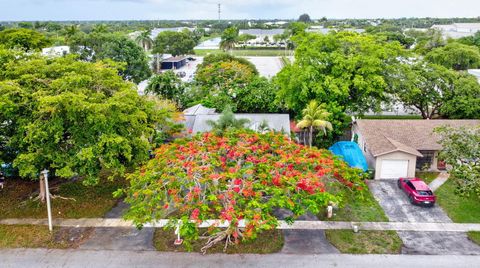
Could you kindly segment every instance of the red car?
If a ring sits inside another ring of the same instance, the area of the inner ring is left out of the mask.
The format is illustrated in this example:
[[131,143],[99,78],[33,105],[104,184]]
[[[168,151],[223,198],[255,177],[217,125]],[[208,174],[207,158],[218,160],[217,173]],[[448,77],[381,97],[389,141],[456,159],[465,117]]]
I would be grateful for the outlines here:
[[412,204],[430,206],[434,206],[436,199],[436,197],[427,184],[418,178],[400,178],[398,181],[398,187],[404,191],[407,195],[409,199]]

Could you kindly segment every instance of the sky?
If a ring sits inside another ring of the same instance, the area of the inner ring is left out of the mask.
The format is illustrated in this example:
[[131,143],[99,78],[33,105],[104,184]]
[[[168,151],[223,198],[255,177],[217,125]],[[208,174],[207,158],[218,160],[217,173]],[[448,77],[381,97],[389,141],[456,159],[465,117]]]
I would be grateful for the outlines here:
[[0,0],[0,21],[37,20],[170,20],[203,19],[218,19],[217,4],[221,3],[222,19],[293,19],[304,13],[308,13],[313,18],[375,18],[426,17],[475,17],[480,16],[480,0],[474,0]]

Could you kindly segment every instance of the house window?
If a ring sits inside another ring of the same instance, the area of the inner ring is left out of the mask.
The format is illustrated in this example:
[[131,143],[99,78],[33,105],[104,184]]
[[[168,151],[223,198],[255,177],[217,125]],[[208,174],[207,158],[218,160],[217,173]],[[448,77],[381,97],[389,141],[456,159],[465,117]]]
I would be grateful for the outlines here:
[[426,170],[431,168],[433,162],[434,156],[435,151],[418,151],[424,156],[422,157],[417,157],[416,165],[416,169],[421,170]]

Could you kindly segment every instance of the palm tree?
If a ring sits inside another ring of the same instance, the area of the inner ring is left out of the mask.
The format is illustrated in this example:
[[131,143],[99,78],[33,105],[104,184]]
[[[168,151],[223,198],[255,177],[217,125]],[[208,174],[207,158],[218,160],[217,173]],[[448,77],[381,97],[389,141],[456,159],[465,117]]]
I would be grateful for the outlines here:
[[148,51],[153,45],[153,41],[151,37],[151,30],[147,30],[142,32],[135,38],[135,40],[139,46],[140,45],[146,51]]
[[231,28],[228,28],[223,32],[221,37],[220,48],[224,50],[225,51],[231,51],[235,46],[238,41],[239,36],[239,32],[238,28],[234,27],[229,27]]
[[217,121],[209,120],[207,122],[208,125],[212,127],[212,131],[219,135],[222,135],[226,130],[233,129],[241,129],[246,127],[244,126],[250,122],[250,120],[244,118],[238,119],[236,119],[234,114],[230,106],[228,104],[223,110],[221,115]]
[[107,33],[109,31],[109,27],[105,24],[97,24],[93,27],[92,32],[99,33]]
[[312,147],[312,142],[314,129],[321,129],[326,136],[326,129],[332,130],[332,124],[325,120],[331,115],[325,109],[314,100],[312,100],[302,111],[303,118],[299,123],[298,121],[297,127],[300,128],[305,129],[305,131],[309,131],[309,146]]
[[69,26],[65,26],[64,29],[65,35],[67,38],[68,39],[70,38],[79,32],[79,29],[77,25],[67,25]]

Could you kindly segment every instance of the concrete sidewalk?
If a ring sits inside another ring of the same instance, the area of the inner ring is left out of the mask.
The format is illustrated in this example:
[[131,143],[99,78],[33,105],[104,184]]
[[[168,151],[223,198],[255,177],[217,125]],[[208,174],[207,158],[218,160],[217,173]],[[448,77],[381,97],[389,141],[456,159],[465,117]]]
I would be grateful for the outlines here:
[[447,181],[450,175],[446,172],[440,172],[436,179],[435,179],[428,185],[430,189],[434,192]]
[[[319,229],[323,230],[342,229],[353,229],[353,225],[357,225],[360,230],[383,230],[406,231],[444,232],[459,232],[480,231],[480,224],[476,223],[447,223],[425,222],[352,222],[330,221],[301,221],[299,220],[290,225],[283,221],[279,221],[279,225],[276,229],[291,230],[299,229],[306,230],[312,230]],[[96,218],[88,219],[55,219],[53,225],[63,227],[135,227],[133,222],[120,219]],[[48,225],[47,219],[2,219],[0,224],[9,225]],[[215,223],[220,227],[228,225],[225,222],[220,224],[218,220],[209,220],[203,222],[201,227],[207,227]],[[161,220],[151,224],[145,224],[144,227],[164,227],[169,220]],[[240,222],[238,226],[243,227],[244,222]]]
[[131,251],[73,250],[22,249],[9,249],[0,251],[1,267],[36,267],[40,268],[47,267],[105,267],[109,268],[118,267],[196,267],[200,268],[223,267],[263,267],[267,268],[296,267],[306,268],[311,267],[344,267],[367,268],[404,267],[428,268],[465,267],[480,267],[480,256],[452,255],[435,256],[423,255],[380,255],[318,254],[267,254],[263,255],[255,254],[230,255],[226,254],[211,254],[203,255],[196,253],[162,253],[150,251]]

